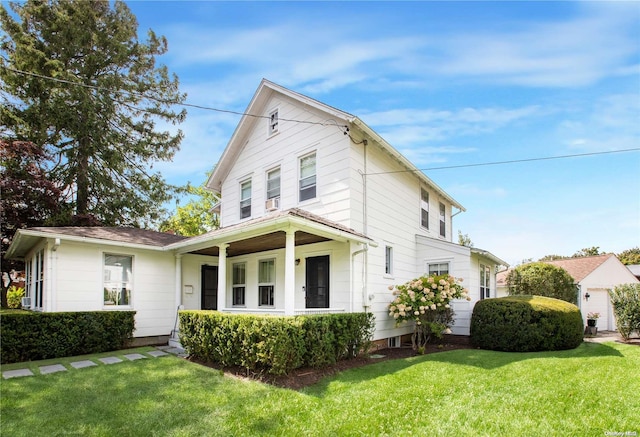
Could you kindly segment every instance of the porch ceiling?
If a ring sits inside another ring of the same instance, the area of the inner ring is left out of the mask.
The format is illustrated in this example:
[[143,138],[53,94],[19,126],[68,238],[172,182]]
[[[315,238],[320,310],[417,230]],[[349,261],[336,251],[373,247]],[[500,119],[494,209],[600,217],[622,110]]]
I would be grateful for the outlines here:
[[[253,253],[285,248],[286,236],[286,232],[282,231],[276,231],[276,232],[249,238],[243,240],[232,242],[227,249],[227,257],[233,257]],[[295,236],[295,246],[303,245],[327,241],[331,239],[321,236],[312,234],[302,231],[296,231]],[[219,250],[216,245],[211,247],[190,252],[189,253],[212,256],[219,256]]]

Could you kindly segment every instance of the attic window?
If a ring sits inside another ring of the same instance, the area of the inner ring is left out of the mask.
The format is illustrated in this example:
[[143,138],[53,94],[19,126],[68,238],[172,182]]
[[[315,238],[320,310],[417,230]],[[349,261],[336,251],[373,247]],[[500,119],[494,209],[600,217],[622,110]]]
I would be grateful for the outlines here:
[[269,120],[268,135],[272,135],[278,132],[278,126],[279,120],[278,109],[275,110],[269,113]]

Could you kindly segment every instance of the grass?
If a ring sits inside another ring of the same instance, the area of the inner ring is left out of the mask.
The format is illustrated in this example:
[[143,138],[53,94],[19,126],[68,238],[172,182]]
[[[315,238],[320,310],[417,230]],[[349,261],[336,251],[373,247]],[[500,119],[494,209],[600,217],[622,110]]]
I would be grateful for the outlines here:
[[1,435],[33,437],[63,435],[93,436],[292,435],[462,435],[477,436],[510,435],[527,436],[550,435],[601,436],[607,433],[640,433],[640,376],[640,347],[613,343],[585,343],[575,350],[539,353],[505,353],[476,350],[458,350],[400,360],[388,361],[345,372],[299,392],[276,388],[256,382],[223,376],[217,371],[171,356],[82,369],[54,374],[4,380],[0,383]]

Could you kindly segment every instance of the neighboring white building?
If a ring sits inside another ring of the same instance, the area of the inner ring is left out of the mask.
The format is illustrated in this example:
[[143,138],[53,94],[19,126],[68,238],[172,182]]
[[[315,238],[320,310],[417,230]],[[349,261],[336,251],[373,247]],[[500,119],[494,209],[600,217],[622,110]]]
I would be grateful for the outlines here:
[[[137,311],[135,336],[169,335],[174,325],[178,305],[188,309],[214,309],[227,312],[292,315],[333,312],[373,312],[376,317],[375,339],[389,338],[410,332],[410,327],[396,328],[386,309],[393,298],[389,287],[430,272],[447,272],[463,279],[473,301],[454,302],[457,319],[453,333],[468,335],[471,310],[478,299],[494,296],[497,267],[506,263],[487,251],[453,244],[452,217],[465,210],[462,206],[357,117],[277,85],[263,79],[243,116],[209,179],[206,186],[220,195],[220,229],[190,239],[151,231],[132,231],[121,228],[40,228],[18,231],[7,255],[28,261],[30,279],[28,292],[36,310],[61,311],[131,308]],[[121,293],[120,306],[103,292],[116,284]],[[115,271],[125,272],[124,277],[112,278]]]
[[[600,330],[617,330],[613,310],[608,291],[619,285],[630,283],[634,284],[640,282],[626,266],[622,264],[614,254],[608,254],[595,256],[578,258],[570,258],[546,262],[550,264],[555,265],[564,269],[572,276],[579,289],[579,300],[578,304],[586,324],[587,314],[591,312],[601,313],[597,325]],[[509,270],[498,272],[497,281],[498,297],[508,295],[505,280]]]

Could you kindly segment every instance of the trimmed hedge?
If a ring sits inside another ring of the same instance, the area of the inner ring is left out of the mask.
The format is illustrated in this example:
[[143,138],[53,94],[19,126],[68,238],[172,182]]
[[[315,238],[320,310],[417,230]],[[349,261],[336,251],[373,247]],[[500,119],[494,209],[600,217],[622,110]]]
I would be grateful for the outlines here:
[[580,311],[578,307],[565,301],[541,296],[510,296],[501,298],[487,299],[477,302],[472,313],[470,339],[472,346],[484,349],[503,351],[521,352],[572,349],[577,347],[583,342],[583,323]]
[[1,359],[2,364],[88,354],[121,349],[126,348],[133,335],[135,311],[54,312],[46,313],[28,311],[3,313],[0,317]]
[[224,366],[240,366],[253,371],[265,371],[272,374],[285,374],[291,370],[305,366],[319,367],[332,364],[339,360],[356,356],[368,350],[373,330],[373,316],[369,313],[356,313],[285,317],[225,314],[220,312],[199,310],[180,311],[180,341],[189,355],[199,360],[218,363]]

